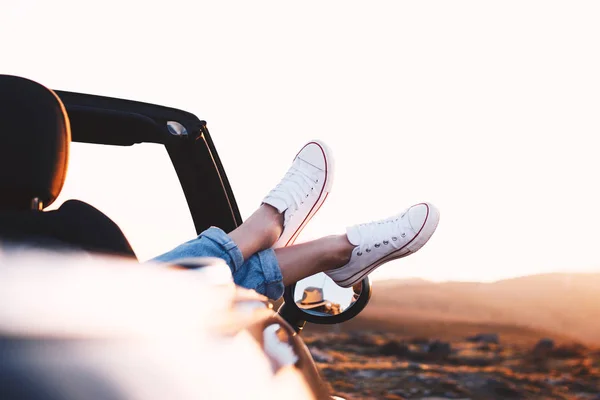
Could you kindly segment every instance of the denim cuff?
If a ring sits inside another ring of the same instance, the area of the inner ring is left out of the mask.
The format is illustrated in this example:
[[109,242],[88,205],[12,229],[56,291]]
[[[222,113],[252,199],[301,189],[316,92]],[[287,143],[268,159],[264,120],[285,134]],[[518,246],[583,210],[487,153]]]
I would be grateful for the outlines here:
[[200,236],[209,239],[219,245],[229,256],[233,264],[234,270],[231,272],[233,273],[238,270],[240,266],[244,263],[243,255],[237,246],[233,241],[224,231],[217,227],[213,226],[202,232]]
[[261,251],[257,254],[259,258],[263,275],[265,279],[264,284],[265,295],[269,298],[274,300],[278,299],[282,296],[284,291],[283,278],[280,269],[280,267],[273,249],[266,249],[268,250]]

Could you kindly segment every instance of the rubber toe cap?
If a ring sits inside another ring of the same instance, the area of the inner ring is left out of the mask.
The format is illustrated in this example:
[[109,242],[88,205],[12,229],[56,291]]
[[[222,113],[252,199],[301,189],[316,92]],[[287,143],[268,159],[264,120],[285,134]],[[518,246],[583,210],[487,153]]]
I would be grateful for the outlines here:
[[422,203],[411,207],[407,212],[408,221],[411,227],[415,233],[419,232],[425,223],[427,219],[430,212],[428,204]]

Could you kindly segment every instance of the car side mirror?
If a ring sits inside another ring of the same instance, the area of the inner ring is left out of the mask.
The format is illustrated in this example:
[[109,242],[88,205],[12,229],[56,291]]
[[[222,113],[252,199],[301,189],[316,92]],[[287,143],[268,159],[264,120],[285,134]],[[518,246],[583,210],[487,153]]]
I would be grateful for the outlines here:
[[320,273],[301,280],[285,288],[284,295],[284,303],[279,310],[280,315],[298,331],[303,328],[304,322],[310,322],[318,324],[337,324],[351,319],[360,313],[366,306],[370,299],[372,289],[370,280],[367,276],[360,282],[349,288],[342,288],[324,273]]

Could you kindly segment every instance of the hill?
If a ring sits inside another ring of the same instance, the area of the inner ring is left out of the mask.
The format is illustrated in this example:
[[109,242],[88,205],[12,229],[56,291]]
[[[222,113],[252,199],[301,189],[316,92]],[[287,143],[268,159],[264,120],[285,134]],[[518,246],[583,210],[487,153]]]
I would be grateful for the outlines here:
[[538,338],[542,335],[569,338],[592,344],[600,343],[600,274],[558,274],[528,276],[489,283],[456,282],[436,283],[420,280],[398,280],[375,282],[371,302],[359,317],[345,325],[344,329],[373,328],[400,333],[405,330],[408,335],[418,334],[439,336],[447,335],[456,336],[476,331],[487,330],[502,331],[517,338]]

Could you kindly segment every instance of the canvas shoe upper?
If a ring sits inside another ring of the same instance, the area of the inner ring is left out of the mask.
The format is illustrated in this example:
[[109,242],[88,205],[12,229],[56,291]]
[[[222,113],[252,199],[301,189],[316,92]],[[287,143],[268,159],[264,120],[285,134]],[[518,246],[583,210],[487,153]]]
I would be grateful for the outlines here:
[[439,222],[439,212],[434,206],[428,203],[420,203],[409,208],[400,214],[380,221],[357,225],[347,228],[347,237],[349,242],[355,246],[348,264],[336,269],[325,272],[340,286],[349,287],[359,282],[367,275],[385,262],[404,257],[419,250],[429,239],[433,234]]
[[292,165],[278,185],[263,199],[263,203],[273,206],[284,216],[283,231],[279,239],[272,247],[275,248],[288,246],[293,244],[301,231],[322,205],[330,191],[333,181],[333,158],[330,150],[323,142],[315,140],[305,144],[294,159]]

